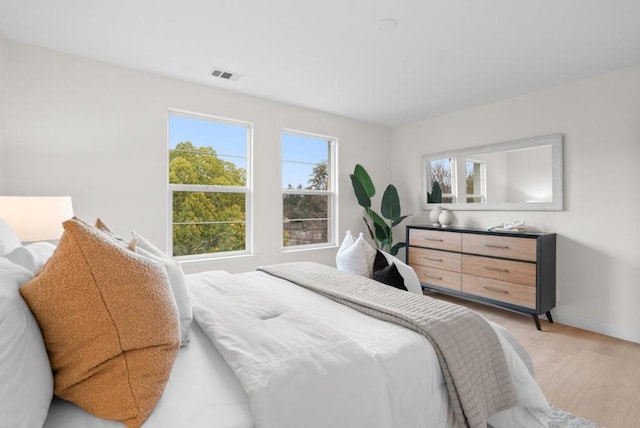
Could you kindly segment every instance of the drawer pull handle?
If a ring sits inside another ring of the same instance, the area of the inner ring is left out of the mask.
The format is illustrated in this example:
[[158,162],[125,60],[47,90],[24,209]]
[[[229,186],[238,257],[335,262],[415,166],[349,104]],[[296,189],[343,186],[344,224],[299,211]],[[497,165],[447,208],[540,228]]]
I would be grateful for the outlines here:
[[491,291],[505,294],[509,294],[509,292],[505,290],[497,288],[486,286],[483,287],[483,288],[489,291]]
[[430,238],[424,237],[423,239],[428,241],[443,242],[443,239],[434,238]]
[[489,248],[507,249],[511,249],[509,248],[511,247],[503,245],[489,244],[485,243],[484,245]]
[[423,276],[427,278],[439,280],[443,280],[443,278],[441,277],[436,276],[427,274],[423,274]]
[[438,262],[443,262],[443,260],[444,259],[440,258],[424,257],[425,261],[426,260]]
[[509,273],[509,271],[508,269],[498,268],[490,266],[484,266],[484,269],[491,271],[499,272],[504,273]]

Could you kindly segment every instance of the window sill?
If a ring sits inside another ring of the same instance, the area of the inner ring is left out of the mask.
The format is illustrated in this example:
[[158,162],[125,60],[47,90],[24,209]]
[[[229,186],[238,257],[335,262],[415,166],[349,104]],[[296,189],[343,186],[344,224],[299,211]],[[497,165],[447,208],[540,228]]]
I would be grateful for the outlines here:
[[282,248],[280,253],[290,253],[310,251],[319,250],[335,249],[339,248],[339,245],[333,244],[313,244],[311,245],[299,246],[288,248]]
[[252,257],[255,255],[248,252],[238,252],[236,253],[228,253],[219,255],[211,254],[207,254],[187,256],[182,256],[174,257],[174,259],[182,265],[192,264],[206,262],[223,260],[236,259]]

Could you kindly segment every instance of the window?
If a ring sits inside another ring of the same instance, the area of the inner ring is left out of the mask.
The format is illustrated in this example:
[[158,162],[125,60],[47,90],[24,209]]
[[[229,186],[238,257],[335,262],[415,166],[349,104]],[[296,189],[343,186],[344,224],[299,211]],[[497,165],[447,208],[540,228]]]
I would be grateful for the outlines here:
[[200,115],[169,112],[169,168],[170,251],[175,256],[192,256],[216,253],[244,252],[250,248],[249,238],[250,188],[250,154],[251,128],[249,124]]
[[467,159],[465,162],[465,167],[466,175],[465,177],[466,203],[482,203],[486,202],[486,163],[483,161],[479,161]]
[[321,246],[335,243],[336,192],[335,187],[335,149],[336,141],[332,138],[290,131],[284,131],[281,138],[282,152],[283,231],[283,247],[288,248],[306,246]]
[[452,183],[456,183],[456,164],[454,160],[449,158],[430,160],[430,169],[431,173],[430,177],[431,181],[431,190],[436,182],[437,182],[441,190],[441,200],[435,200],[434,203],[456,203],[457,188],[452,187]]

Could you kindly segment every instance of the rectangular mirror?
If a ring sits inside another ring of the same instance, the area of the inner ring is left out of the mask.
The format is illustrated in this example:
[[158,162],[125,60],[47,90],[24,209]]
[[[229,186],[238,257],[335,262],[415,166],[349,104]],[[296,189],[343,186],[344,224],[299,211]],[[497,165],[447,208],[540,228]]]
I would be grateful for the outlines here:
[[552,135],[498,144],[426,155],[422,157],[423,173],[423,209],[430,209],[436,206],[456,210],[563,210],[563,144],[562,135]]

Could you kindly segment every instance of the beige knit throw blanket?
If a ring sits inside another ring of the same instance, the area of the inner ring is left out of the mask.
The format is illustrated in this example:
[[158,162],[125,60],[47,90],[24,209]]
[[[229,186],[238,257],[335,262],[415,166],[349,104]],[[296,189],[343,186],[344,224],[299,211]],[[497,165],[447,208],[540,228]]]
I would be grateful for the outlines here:
[[442,369],[457,426],[477,428],[486,428],[488,418],[493,414],[517,405],[517,398],[502,347],[495,332],[485,319],[478,314],[461,306],[396,289],[365,277],[343,272],[331,267],[311,262],[296,262],[260,267],[259,270],[294,283],[375,318],[395,323],[424,335],[434,347]]

